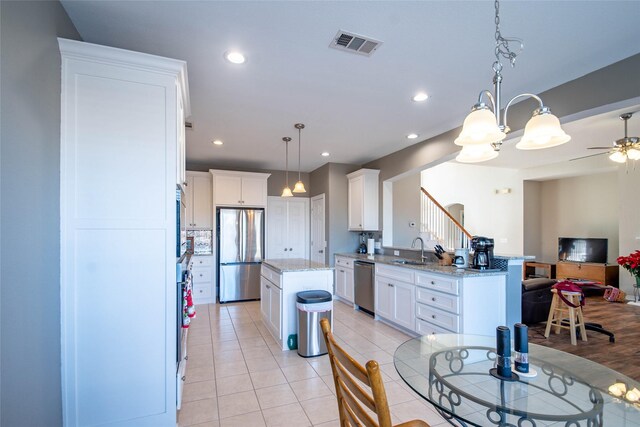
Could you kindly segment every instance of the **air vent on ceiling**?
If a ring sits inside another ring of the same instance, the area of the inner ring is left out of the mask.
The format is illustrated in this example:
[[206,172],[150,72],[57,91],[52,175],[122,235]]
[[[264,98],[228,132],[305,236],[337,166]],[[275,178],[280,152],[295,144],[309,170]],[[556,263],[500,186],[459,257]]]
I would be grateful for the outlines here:
[[193,124],[194,123],[190,122],[185,121],[185,129],[189,130],[193,130]]
[[370,56],[383,42],[371,38],[340,30],[339,30],[333,39],[329,46],[333,48],[363,55]]

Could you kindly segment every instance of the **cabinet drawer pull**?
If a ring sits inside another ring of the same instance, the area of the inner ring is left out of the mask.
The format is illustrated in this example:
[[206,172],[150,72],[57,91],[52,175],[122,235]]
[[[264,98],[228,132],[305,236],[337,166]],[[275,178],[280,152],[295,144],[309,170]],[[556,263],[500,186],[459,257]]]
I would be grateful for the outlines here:
[[432,315],[432,319],[435,319],[436,317],[436,315]]
[[433,285],[435,285],[435,281],[432,280],[430,283]]
[[270,285],[266,285],[266,288],[269,289],[271,288]]
[[284,251],[288,251],[288,249],[286,248],[284,248]]
[[340,270],[341,273],[344,273],[344,270]]
[[394,285],[390,283],[388,285],[389,287],[393,287]]
[[182,376],[181,379],[183,382],[186,381],[186,376]]
[[198,275],[201,277],[203,277],[203,274],[201,273]]
[[436,300],[436,298],[435,297],[430,298],[433,299],[431,300],[435,302]]
[[289,251],[292,251],[294,249],[290,248],[289,247]]

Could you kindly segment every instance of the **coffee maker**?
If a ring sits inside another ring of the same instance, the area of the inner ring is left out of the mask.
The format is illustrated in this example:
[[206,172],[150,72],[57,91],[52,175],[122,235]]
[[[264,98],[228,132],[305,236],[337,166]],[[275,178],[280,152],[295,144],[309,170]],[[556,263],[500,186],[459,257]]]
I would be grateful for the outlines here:
[[360,233],[360,244],[357,250],[357,253],[362,254],[366,254],[367,252],[367,244],[365,243],[367,240],[367,234],[363,232],[364,233]]
[[494,243],[494,239],[481,236],[473,236],[471,242],[471,247],[474,251],[474,255],[472,268],[480,270],[492,269],[492,264]]

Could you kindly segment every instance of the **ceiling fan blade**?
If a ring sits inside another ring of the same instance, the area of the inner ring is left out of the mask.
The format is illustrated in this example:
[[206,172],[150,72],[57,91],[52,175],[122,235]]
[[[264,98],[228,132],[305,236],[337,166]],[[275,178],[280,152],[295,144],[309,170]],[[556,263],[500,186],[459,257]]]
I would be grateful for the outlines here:
[[576,158],[571,159],[568,161],[573,161],[588,158],[598,156],[606,154],[608,154],[611,152],[601,152],[603,153],[591,154],[593,155],[584,156]]
[[608,150],[614,148],[612,147],[589,147],[586,149],[606,149]]

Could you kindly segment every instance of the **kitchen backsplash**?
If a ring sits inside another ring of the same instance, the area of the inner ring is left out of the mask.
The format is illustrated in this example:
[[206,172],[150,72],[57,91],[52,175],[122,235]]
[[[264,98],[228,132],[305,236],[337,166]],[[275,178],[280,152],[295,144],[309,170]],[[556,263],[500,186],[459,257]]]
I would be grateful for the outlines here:
[[194,255],[212,255],[213,251],[212,230],[187,230],[187,238],[193,237],[194,241]]

